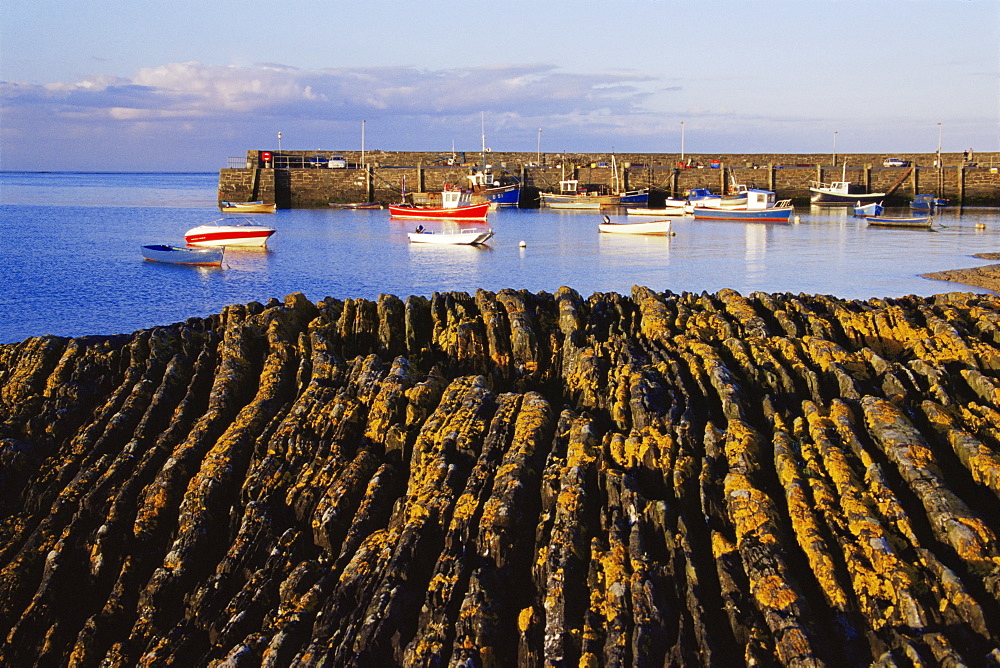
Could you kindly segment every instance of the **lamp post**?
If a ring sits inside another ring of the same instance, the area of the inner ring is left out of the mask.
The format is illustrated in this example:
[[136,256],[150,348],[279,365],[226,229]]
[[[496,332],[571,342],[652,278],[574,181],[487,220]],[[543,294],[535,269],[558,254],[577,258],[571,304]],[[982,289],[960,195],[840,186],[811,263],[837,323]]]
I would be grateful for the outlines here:
[[836,148],[837,141],[837,137],[838,131],[834,131],[833,144],[833,155],[832,153],[833,161],[833,166],[835,167],[837,163],[837,146]]
[[683,163],[685,159],[685,142],[684,121],[680,121],[681,129],[681,162]]
[[942,166],[941,162],[942,142],[942,122],[937,123],[939,131],[937,150],[937,159],[938,167]]
[[536,158],[536,164],[540,166],[541,165],[540,156],[540,139],[542,131],[542,128],[539,128],[537,135]]

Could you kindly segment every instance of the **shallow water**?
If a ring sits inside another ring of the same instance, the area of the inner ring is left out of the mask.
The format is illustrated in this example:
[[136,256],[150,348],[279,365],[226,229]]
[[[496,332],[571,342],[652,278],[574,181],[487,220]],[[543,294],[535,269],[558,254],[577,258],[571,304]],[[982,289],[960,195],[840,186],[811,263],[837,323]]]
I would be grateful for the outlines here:
[[[967,286],[919,278],[921,273],[989,264],[970,255],[1000,250],[1000,209],[947,209],[937,215],[935,231],[873,228],[844,209],[797,208],[798,224],[715,222],[676,219],[672,238],[598,234],[596,213],[546,210],[501,210],[490,214],[489,225],[497,233],[487,248],[409,244],[406,234],[417,223],[390,219],[387,211],[289,210],[254,217],[278,229],[266,250],[227,250],[225,268],[182,267],[142,261],[138,246],[149,243],[182,243],[185,230],[221,216],[215,206],[217,174],[24,174],[4,173],[0,175],[0,229],[2,233],[3,289],[0,293],[0,343],[43,334],[78,335],[122,333],[218,312],[223,306],[304,292],[309,299],[425,295],[440,291],[512,288],[553,292],[565,284],[586,296],[596,292],[629,293],[633,285],[645,285],[657,291],[698,292],[732,288],[744,294],[754,291],[830,294],[846,298],[886,297],[968,290]],[[441,229],[448,223],[429,223],[430,229]]]

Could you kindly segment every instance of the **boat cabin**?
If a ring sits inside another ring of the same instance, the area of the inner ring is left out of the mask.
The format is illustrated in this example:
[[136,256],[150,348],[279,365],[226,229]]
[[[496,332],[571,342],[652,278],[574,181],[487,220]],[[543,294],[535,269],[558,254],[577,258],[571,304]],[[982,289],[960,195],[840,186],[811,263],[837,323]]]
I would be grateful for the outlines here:
[[576,195],[579,191],[579,181],[575,179],[571,180],[564,180],[559,182],[560,188],[560,194],[567,195]]
[[442,203],[441,208],[448,209],[454,209],[471,204],[471,199],[468,193],[457,189],[452,190],[446,190],[442,191]]
[[746,190],[747,200],[746,210],[765,210],[774,207],[776,202],[776,196],[775,192],[750,188]]

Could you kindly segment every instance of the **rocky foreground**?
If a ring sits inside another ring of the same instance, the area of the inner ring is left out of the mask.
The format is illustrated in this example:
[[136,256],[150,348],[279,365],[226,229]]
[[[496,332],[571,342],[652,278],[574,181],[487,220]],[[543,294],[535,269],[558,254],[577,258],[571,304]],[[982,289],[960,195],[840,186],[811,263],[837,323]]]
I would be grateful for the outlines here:
[[857,302],[822,296],[657,293],[645,288],[585,298],[565,288],[554,294],[509,291],[311,303],[299,294],[271,303],[229,307],[216,316],[114,337],[34,338],[0,349],[0,665],[191,666],[832,665],[1000,665],[1000,296],[963,294]]

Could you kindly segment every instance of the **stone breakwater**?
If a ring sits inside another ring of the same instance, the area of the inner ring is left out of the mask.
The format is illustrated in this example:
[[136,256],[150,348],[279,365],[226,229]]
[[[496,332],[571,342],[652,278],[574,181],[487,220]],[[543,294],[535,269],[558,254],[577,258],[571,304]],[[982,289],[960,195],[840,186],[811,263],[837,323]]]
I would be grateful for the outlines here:
[[859,302],[792,294],[671,294],[636,287],[630,295],[508,292],[311,302],[302,296],[229,307],[213,317],[113,337],[34,338],[0,348],[0,664],[92,666],[509,665],[984,665],[1000,661],[1000,298],[963,294]]

